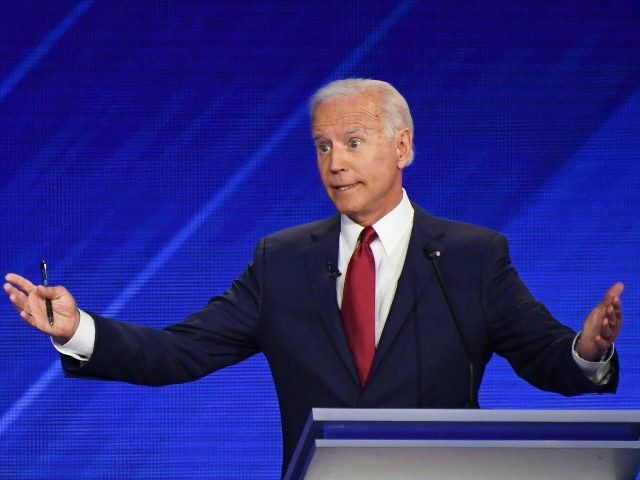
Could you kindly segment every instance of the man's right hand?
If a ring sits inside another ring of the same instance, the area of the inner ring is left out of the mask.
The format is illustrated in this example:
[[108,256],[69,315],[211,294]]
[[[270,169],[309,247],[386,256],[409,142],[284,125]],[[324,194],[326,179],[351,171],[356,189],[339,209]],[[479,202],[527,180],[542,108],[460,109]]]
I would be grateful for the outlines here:
[[[51,336],[57,344],[63,345],[74,335],[79,325],[80,317],[76,302],[72,295],[63,286],[45,287],[41,285],[37,286],[25,278],[16,274],[10,273],[5,276],[4,289],[16,309],[24,321],[35,328]],[[47,314],[45,300],[50,298],[53,307],[54,325],[50,326]]]

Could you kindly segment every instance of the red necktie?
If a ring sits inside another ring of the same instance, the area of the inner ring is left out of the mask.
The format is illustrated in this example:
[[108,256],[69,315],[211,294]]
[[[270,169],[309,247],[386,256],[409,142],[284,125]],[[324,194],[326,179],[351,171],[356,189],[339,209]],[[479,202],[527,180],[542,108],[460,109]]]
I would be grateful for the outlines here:
[[377,237],[375,230],[370,226],[361,231],[359,242],[349,262],[343,291],[342,312],[343,325],[361,383],[361,386],[365,384],[371,368],[375,351],[375,261],[370,245]]

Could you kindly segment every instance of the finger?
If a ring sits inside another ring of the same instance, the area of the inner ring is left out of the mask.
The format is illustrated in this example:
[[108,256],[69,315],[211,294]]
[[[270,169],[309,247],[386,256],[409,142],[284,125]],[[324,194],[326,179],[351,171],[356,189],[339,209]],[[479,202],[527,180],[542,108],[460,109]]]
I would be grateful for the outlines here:
[[621,329],[620,324],[621,326],[620,322],[616,323],[617,324],[608,323],[607,328],[607,339],[609,339],[612,343],[616,339],[619,334]]
[[5,276],[5,280],[13,285],[27,294],[35,288],[35,286],[32,282],[25,278],[19,275],[11,273],[9,273]]
[[610,326],[605,324],[601,329],[598,336],[599,337],[607,341],[612,342],[613,340],[614,335],[614,331]]
[[608,319],[605,319],[602,325],[599,333],[597,337],[601,338],[607,342],[609,347],[615,341],[618,336],[620,332],[620,323],[617,323],[614,327],[610,324]]
[[607,323],[614,330],[619,329],[622,322],[622,316],[621,309],[619,301],[606,307],[604,316]]
[[624,285],[620,282],[617,282],[609,288],[605,295],[602,304],[609,304],[613,303],[617,298],[619,303],[619,298],[622,293],[624,289]]
[[25,308],[27,297],[24,292],[18,289],[10,283],[5,283],[3,287],[11,302],[19,313]]
[[620,297],[611,297],[610,301],[605,304],[606,307],[611,308],[614,313],[620,313],[621,309],[621,302]]
[[4,285],[5,290],[9,295],[9,299],[20,316],[25,322],[35,327],[39,323],[41,323],[37,309],[32,309],[27,296],[21,291],[9,284]]

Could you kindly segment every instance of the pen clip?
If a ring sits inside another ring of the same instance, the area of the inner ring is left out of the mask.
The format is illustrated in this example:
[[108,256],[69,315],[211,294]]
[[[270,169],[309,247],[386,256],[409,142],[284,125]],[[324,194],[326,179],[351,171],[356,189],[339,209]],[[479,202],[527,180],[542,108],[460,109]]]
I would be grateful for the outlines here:
[[41,275],[44,287],[48,287],[48,278],[46,262],[43,259],[40,264]]

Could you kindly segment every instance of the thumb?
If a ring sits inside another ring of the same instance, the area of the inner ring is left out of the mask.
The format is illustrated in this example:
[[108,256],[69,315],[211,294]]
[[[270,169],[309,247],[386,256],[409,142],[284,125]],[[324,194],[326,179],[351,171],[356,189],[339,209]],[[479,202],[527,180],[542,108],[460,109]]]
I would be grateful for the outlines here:
[[[79,314],[75,300],[68,290],[62,286],[46,287],[39,285],[36,292],[41,299],[39,304],[40,314],[47,317],[40,322],[39,329],[59,339],[58,343],[64,343],[73,336],[79,323]],[[54,323],[50,326],[48,315],[46,308],[45,301],[51,301],[54,318]]]
[[74,299],[70,293],[65,287],[61,286],[45,287],[39,284],[36,288],[36,293],[41,299],[55,301],[54,305],[54,309],[69,316],[73,316],[73,313],[76,308],[76,304]]
[[54,286],[46,287],[42,285],[37,285],[37,293],[42,299],[58,300],[66,295],[70,295],[68,291],[65,287],[61,286]]
[[36,292],[38,296],[44,299],[48,299],[52,300],[60,297],[60,294],[59,290],[56,294],[56,290],[61,287],[46,287],[42,285],[38,285],[36,288]]

